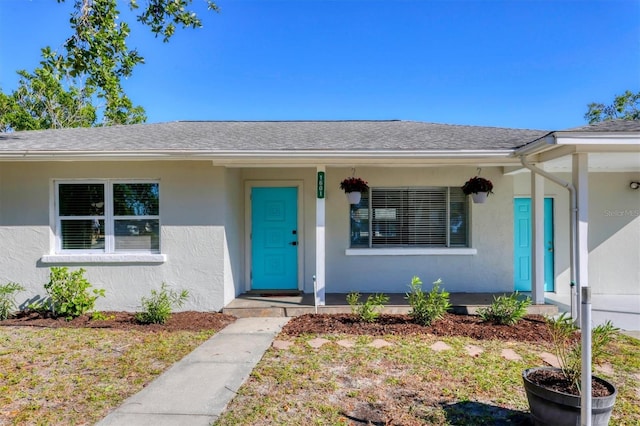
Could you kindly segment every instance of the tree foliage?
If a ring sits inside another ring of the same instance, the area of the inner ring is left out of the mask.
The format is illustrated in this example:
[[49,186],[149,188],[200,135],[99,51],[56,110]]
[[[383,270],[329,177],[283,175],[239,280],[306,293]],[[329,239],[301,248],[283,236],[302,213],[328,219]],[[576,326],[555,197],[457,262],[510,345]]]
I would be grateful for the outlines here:
[[621,95],[616,95],[612,104],[608,105],[593,102],[588,105],[588,110],[583,117],[591,124],[603,121],[616,119],[631,120],[640,120],[640,91],[636,93],[627,90]]
[[[93,87],[79,85],[63,77],[59,71],[44,63],[32,73],[22,70],[18,71],[20,78],[18,88],[10,95],[0,94],[0,131],[17,130],[30,130],[71,127],[89,127],[95,124],[97,119],[97,108],[92,102],[92,97],[95,91]],[[43,54],[47,53],[47,49],[43,49]]]
[[[144,57],[135,49],[129,49],[127,42],[131,29],[129,23],[119,20],[118,0],[55,0],[59,3],[74,1],[70,22],[72,34],[65,40],[59,53],[48,47],[43,48],[41,66],[30,73],[24,70],[17,71],[21,77],[17,90],[10,94],[0,93],[0,131],[140,123],[147,120],[142,106],[135,106],[122,87],[122,79],[130,77],[135,66],[144,63]],[[177,27],[188,28],[197,28],[203,25],[196,12],[189,10],[194,0],[146,0],[142,8],[136,0],[128,0],[129,9],[137,11],[136,20],[149,28],[152,33],[167,43],[175,33]],[[210,10],[218,10],[213,0],[204,0]]]

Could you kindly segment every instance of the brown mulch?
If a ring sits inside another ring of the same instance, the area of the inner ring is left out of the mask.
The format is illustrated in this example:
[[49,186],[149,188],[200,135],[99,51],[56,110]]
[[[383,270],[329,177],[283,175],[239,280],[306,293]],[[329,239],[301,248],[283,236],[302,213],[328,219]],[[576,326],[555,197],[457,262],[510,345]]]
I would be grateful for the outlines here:
[[100,312],[108,319],[104,320],[92,320],[90,314],[86,314],[68,321],[64,318],[55,318],[32,311],[23,311],[10,318],[0,322],[0,326],[26,326],[56,328],[64,327],[71,328],[102,328],[122,330],[134,330],[154,332],[163,331],[191,331],[220,330],[237,319],[232,316],[214,312],[201,312],[189,311],[173,313],[165,324],[141,324],[135,318],[135,313],[127,312],[112,312],[108,311]]
[[285,325],[282,332],[287,335],[298,336],[305,334],[344,334],[381,336],[386,335],[411,335],[430,334],[440,336],[464,336],[480,340],[487,340],[491,339],[512,341],[535,342],[552,342],[544,317],[536,315],[527,316],[515,325],[509,326],[483,322],[478,316],[466,315],[459,315],[448,313],[443,319],[436,321],[430,326],[423,326],[414,322],[409,315],[393,315],[387,314],[381,315],[373,324],[360,321],[358,317],[352,314],[309,314],[293,318]]
[[[414,335],[429,334],[439,336],[464,336],[480,340],[496,339],[501,340],[533,342],[550,342],[551,338],[543,317],[534,315],[526,317],[515,325],[509,326],[482,322],[478,316],[466,315],[459,315],[448,313],[443,319],[436,321],[430,326],[423,326],[413,322],[410,316],[385,314],[372,323],[361,322],[358,317],[352,314],[309,314],[292,318],[282,329],[283,334],[294,336],[306,334],[343,334],[381,336],[386,335]],[[90,313],[70,320],[46,316],[34,311],[23,311],[10,318],[0,322],[0,326],[25,326],[57,328],[61,327],[76,328],[102,328],[126,330],[137,330],[154,332],[187,330],[185,331],[220,330],[237,319],[232,316],[214,312],[200,312],[190,311],[173,313],[165,324],[141,324],[135,318],[135,313],[127,312],[102,312],[107,320],[92,320]]]

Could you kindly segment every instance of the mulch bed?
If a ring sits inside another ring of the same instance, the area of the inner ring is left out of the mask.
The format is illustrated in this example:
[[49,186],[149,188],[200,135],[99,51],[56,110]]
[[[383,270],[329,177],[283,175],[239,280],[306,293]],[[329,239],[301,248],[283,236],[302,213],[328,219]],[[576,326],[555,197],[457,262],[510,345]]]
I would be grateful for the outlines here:
[[380,316],[376,322],[368,323],[360,321],[358,317],[352,314],[309,314],[293,318],[283,327],[283,333],[292,336],[299,336],[305,334],[344,334],[381,336],[386,335],[413,335],[430,334],[438,336],[464,336],[480,340],[487,340],[491,339],[513,341],[536,342],[552,342],[544,317],[536,315],[527,316],[515,325],[509,326],[483,322],[478,316],[466,315],[459,315],[448,313],[443,319],[436,321],[430,326],[423,326],[414,322],[409,315],[395,315],[385,314]]
[[100,312],[108,319],[104,320],[92,320],[90,313],[70,320],[63,318],[54,318],[32,311],[21,311],[13,317],[0,322],[0,326],[24,326],[58,328],[62,327],[71,328],[101,328],[125,330],[134,330],[154,332],[163,331],[189,331],[220,330],[237,319],[232,316],[214,312],[201,312],[189,311],[173,313],[165,324],[141,324],[135,318],[135,313],[127,312],[112,312],[108,311]]
[[[552,341],[543,316],[532,315],[526,317],[515,325],[509,326],[483,322],[478,316],[466,315],[459,315],[448,313],[443,319],[436,321],[430,326],[423,326],[414,322],[409,315],[383,314],[373,323],[362,322],[355,314],[309,314],[291,318],[282,331],[284,335],[297,336],[308,334],[341,334],[378,336],[389,335],[416,335],[429,334],[439,336],[464,336],[480,340],[493,339],[511,341],[538,342],[542,343]],[[76,328],[100,328],[149,331],[183,331],[220,330],[237,319],[232,316],[215,312],[200,312],[190,311],[173,313],[169,320],[164,324],[141,324],[135,318],[135,313],[127,312],[102,312],[107,320],[92,320],[89,314],[69,320],[62,318],[54,318],[31,311],[23,311],[10,318],[0,322],[0,326],[25,326],[57,328],[61,327]]]

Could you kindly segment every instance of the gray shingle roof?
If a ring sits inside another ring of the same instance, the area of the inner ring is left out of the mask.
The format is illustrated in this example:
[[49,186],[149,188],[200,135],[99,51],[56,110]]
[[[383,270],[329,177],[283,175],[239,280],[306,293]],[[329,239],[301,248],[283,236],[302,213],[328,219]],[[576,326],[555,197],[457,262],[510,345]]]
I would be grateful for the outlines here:
[[577,127],[561,131],[562,132],[640,132],[640,120],[609,120],[589,125]]
[[414,151],[509,150],[546,135],[548,131],[440,124],[408,121],[295,121],[261,122],[184,121],[175,122],[94,128],[82,128],[19,132],[0,134],[0,153],[5,152],[146,152],[161,151],[165,152],[266,151],[303,151],[308,150],[331,151]]

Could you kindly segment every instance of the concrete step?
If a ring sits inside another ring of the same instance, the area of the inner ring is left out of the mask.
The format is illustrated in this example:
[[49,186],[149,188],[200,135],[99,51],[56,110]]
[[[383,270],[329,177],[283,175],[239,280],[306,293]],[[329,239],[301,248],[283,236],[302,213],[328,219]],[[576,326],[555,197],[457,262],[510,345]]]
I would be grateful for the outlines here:
[[[253,307],[249,306],[241,307],[225,307],[222,312],[239,318],[258,317],[294,317],[306,314],[320,313],[325,314],[334,314],[351,313],[351,307],[347,305],[318,306],[316,311],[315,306],[300,305],[296,306],[266,306]],[[528,308],[527,313],[531,315],[547,315],[549,316],[558,314],[558,309],[556,305],[547,304],[543,305],[533,305]],[[457,314],[461,314],[476,315],[478,309],[488,305],[453,305],[450,311]],[[381,312],[384,314],[407,314],[411,308],[407,305],[386,305]]]

